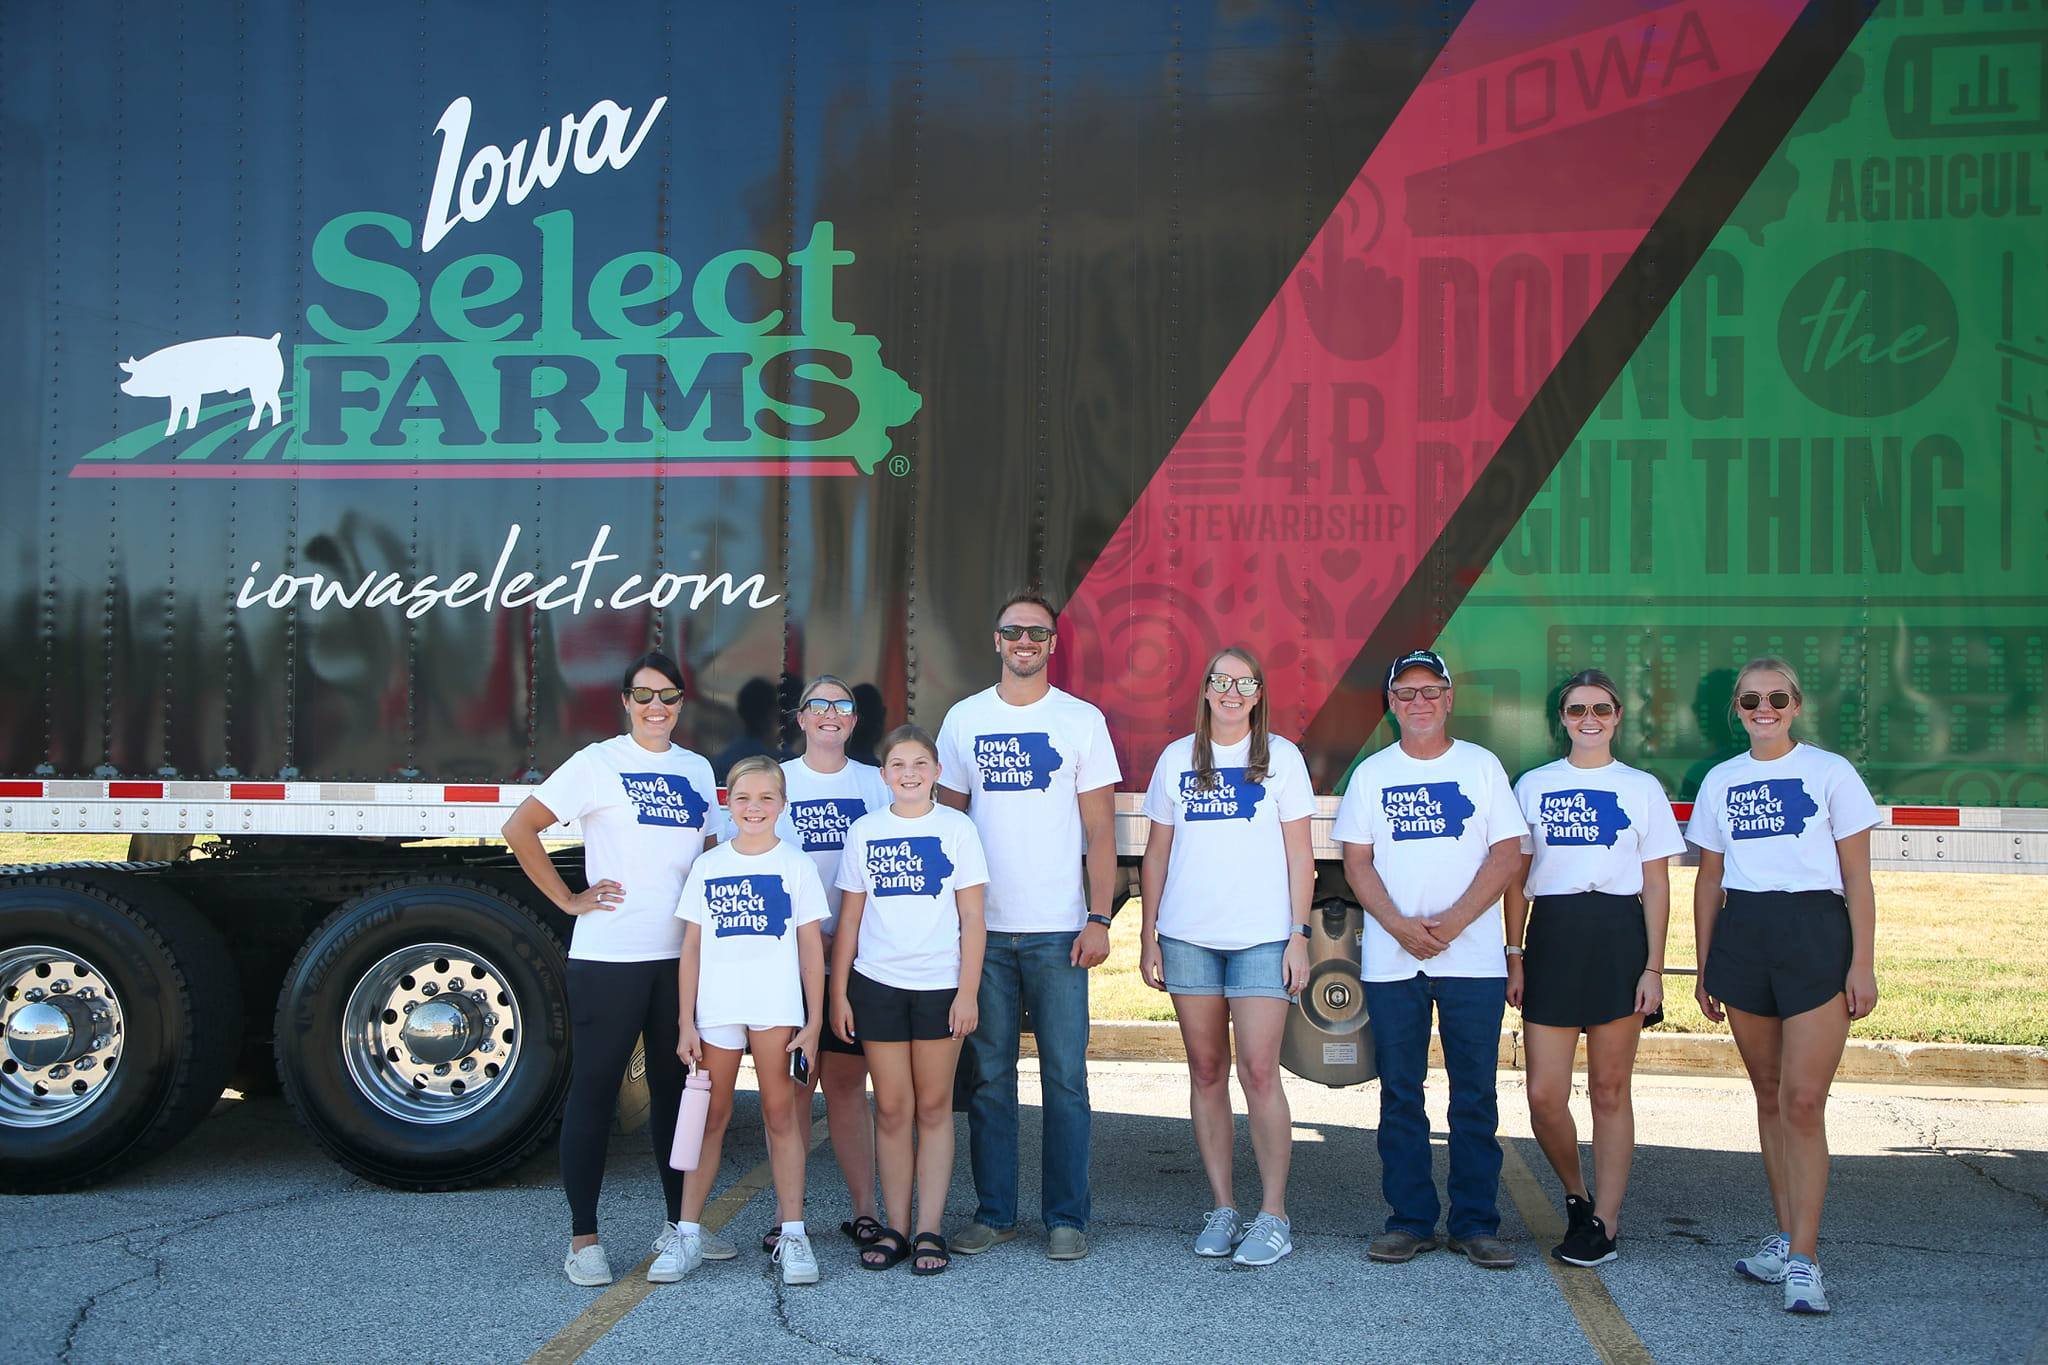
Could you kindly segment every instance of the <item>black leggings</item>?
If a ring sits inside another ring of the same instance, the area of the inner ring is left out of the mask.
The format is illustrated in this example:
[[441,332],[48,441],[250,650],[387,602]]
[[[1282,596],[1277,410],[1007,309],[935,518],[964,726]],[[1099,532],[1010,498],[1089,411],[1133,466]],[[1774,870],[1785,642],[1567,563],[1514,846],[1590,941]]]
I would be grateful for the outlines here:
[[572,1024],[572,1077],[561,1126],[559,1147],[562,1181],[571,1211],[573,1237],[597,1234],[597,1208],[620,1087],[636,1038],[644,1037],[653,1152],[663,1188],[667,1219],[679,1218],[684,1175],[667,1165],[686,1071],[676,1052],[679,1040],[678,961],[612,962],[572,959],[568,963],[567,984]]

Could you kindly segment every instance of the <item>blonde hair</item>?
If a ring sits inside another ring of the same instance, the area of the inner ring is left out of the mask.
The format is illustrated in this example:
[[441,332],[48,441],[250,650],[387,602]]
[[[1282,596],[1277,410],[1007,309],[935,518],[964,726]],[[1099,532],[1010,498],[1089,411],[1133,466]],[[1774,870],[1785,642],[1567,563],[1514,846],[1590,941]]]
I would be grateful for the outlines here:
[[1783,676],[1795,703],[1803,706],[1803,693],[1799,677],[1789,662],[1777,656],[1759,656],[1748,661],[1738,672],[1729,702],[1730,716],[1739,722],[1737,699],[1742,695],[1744,680],[1753,673],[1766,672],[1775,672]]
[[785,775],[779,763],[774,759],[765,755],[756,754],[747,756],[736,761],[728,772],[725,785],[729,793],[742,778],[757,773],[764,773],[772,776],[779,793],[786,802],[787,796]]
[[875,751],[885,764],[893,750],[903,744],[912,744],[924,749],[934,762],[939,761],[935,740],[926,730],[913,724],[905,724],[897,727],[886,735]]

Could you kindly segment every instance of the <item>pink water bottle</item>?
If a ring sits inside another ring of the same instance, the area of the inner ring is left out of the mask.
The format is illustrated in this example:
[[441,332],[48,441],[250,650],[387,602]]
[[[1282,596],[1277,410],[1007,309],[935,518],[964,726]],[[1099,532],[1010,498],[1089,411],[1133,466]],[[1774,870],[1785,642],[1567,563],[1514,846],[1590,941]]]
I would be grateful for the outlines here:
[[699,1068],[688,1077],[681,1098],[669,1161],[671,1168],[681,1171],[693,1171],[698,1163],[707,1122],[711,1087],[710,1078]]

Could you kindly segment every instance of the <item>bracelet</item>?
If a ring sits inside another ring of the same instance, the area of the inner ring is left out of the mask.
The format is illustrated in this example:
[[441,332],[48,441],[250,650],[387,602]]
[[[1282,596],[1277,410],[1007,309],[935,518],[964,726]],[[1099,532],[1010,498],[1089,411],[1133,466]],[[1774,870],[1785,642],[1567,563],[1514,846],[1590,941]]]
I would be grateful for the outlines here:
[[1504,953],[1508,956],[1519,957],[1524,955],[1524,950],[1522,946],[1518,944],[1509,944],[1504,946]]
[[1099,914],[1091,913],[1086,916],[1086,922],[1107,928],[1111,927],[1112,922],[1111,917]]
[[1643,971],[1647,974],[1656,974],[1661,976],[1663,973],[1663,969],[1646,967]]

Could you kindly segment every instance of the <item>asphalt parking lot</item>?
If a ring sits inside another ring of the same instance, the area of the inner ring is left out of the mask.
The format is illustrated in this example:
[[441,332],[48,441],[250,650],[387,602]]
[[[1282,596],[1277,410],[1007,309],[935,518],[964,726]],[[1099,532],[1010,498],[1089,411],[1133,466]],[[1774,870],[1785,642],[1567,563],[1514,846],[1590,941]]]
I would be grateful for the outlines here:
[[[1401,1267],[1369,1264],[1363,1250],[1384,1217],[1373,1145],[1374,1087],[1334,1092],[1289,1077],[1297,1137],[1290,1204],[1296,1253],[1258,1271],[1195,1258],[1189,1247],[1207,1201],[1185,1113],[1185,1073],[1170,1063],[1096,1063],[1093,1250],[1077,1264],[1046,1261],[1042,1228],[931,1279],[863,1271],[835,1229],[849,1211],[827,1148],[814,1150],[807,1215],[821,1254],[821,1283],[785,1290],[753,1244],[774,1215],[768,1194],[712,1206],[743,1254],[646,1293],[577,1289],[560,1272],[567,1220],[549,1149],[492,1187],[435,1196],[397,1193],[350,1177],[311,1146],[277,1098],[226,1103],[169,1156],[95,1191],[0,1202],[7,1263],[9,1359],[24,1362],[464,1362],[705,1360],[915,1362],[938,1360],[1180,1362],[1203,1360],[2001,1362],[2048,1363],[2048,1093],[1839,1086],[1829,1112],[1836,1161],[1821,1257],[1836,1312],[1823,1320],[1784,1315],[1777,1290],[1740,1280],[1729,1267],[1768,1223],[1748,1093],[1739,1083],[1642,1077],[1637,1082],[1639,1149],[1618,1261],[1598,1271],[1549,1270],[1536,1233],[1558,1222],[1562,1195],[1530,1137],[1518,1081],[1503,1077],[1503,1135],[1510,1140],[1502,1235],[1522,1258],[1513,1272],[1487,1272],[1440,1251]],[[659,1226],[659,1199],[644,1133],[615,1137],[602,1210],[606,1243],[623,1280]],[[765,1156],[745,1076],[720,1190],[753,1174]],[[971,1215],[963,1136],[948,1226]],[[1253,1203],[1257,1186],[1240,1120],[1240,1202]],[[1024,1208],[1036,1210],[1035,1145],[1026,1149]],[[1441,1076],[1433,1086],[1441,1138]]]

